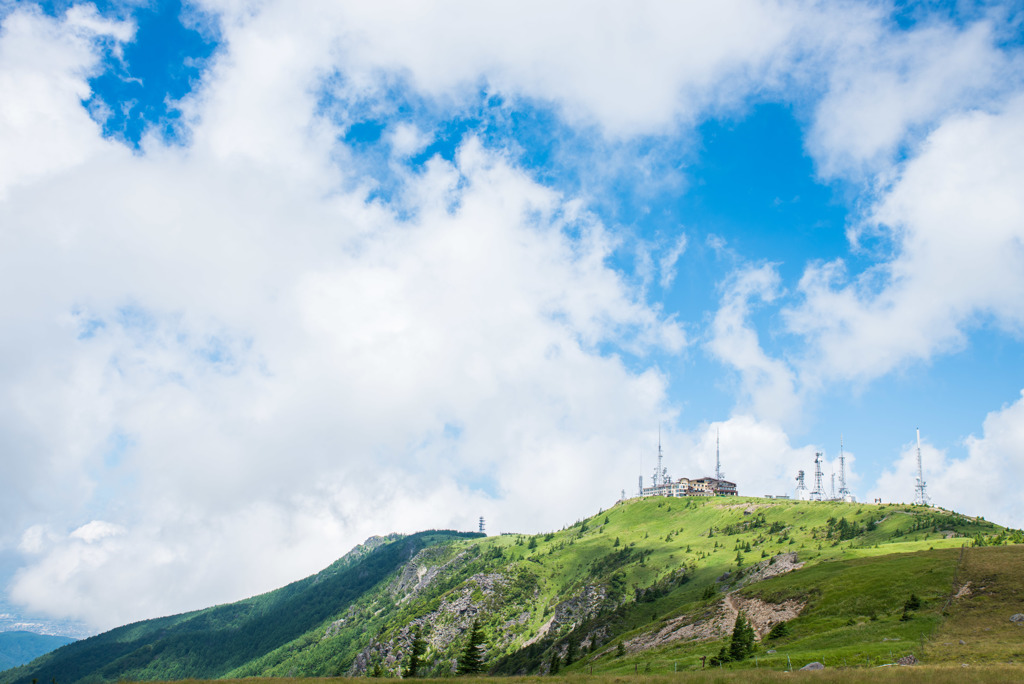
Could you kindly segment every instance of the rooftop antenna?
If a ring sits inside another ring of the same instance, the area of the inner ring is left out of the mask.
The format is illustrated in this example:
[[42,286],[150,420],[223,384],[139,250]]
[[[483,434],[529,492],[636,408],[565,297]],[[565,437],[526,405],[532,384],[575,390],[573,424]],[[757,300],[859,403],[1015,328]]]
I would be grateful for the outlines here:
[[662,465],[663,459],[661,440],[661,426],[659,422],[658,431],[658,464],[655,471],[654,486],[658,486],[660,484],[664,484],[663,469]]
[[716,427],[716,463],[715,478],[718,480],[724,480],[724,475],[721,470],[720,459],[720,429]]
[[796,492],[796,497],[799,501],[807,496],[807,488],[805,482],[805,473],[803,470],[799,470],[796,479],[797,483]]
[[643,488],[644,490],[643,481],[643,474],[642,476],[643,468],[643,451],[641,448],[640,455],[640,474],[638,478],[638,495],[643,497]]
[[822,452],[816,452],[815,461],[815,485],[814,489],[810,494],[810,499],[816,501],[820,501],[824,498],[823,481],[822,483],[823,474],[821,468],[822,458]]
[[917,427],[917,465],[918,473],[915,486],[915,498],[914,503],[920,505],[928,505],[929,503],[926,491],[926,484],[923,478],[923,474],[922,459],[920,441],[920,431]]
[[843,444],[843,437],[841,433],[840,467],[840,478],[839,476],[840,487],[838,493],[841,500],[848,500],[850,497],[850,492],[847,486],[845,471],[845,458]]
[[479,521],[479,532],[483,534],[484,532],[485,534],[485,520],[483,516],[480,516]]

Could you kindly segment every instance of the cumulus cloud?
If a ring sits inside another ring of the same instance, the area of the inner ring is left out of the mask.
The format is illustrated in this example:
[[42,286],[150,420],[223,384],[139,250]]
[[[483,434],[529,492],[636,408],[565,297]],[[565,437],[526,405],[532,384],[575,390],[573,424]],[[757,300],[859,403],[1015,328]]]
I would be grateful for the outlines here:
[[998,18],[979,20],[961,29],[950,24],[930,22],[914,31],[886,30],[880,22],[860,23],[834,42],[834,67],[828,70],[828,88],[815,110],[807,145],[819,162],[819,172],[826,177],[867,173],[885,173],[901,146],[918,141],[946,117],[999,101],[1020,86],[1020,58],[999,48]]
[[919,155],[907,161],[894,185],[878,199],[861,231],[880,231],[896,244],[897,255],[851,278],[841,260],[810,266],[798,286],[804,302],[785,310],[787,327],[811,341],[803,373],[810,377],[866,380],[880,376],[909,361],[927,360],[935,354],[963,347],[968,330],[986,319],[1019,334],[1024,317],[1024,204],[1019,188],[1024,181],[1024,163],[1016,151],[1024,142],[1024,101],[1018,97],[996,112],[977,111],[947,119],[925,142]]
[[758,301],[770,303],[779,295],[780,280],[774,266],[768,264],[739,271],[726,286],[720,307],[714,317],[707,346],[712,355],[737,370],[740,381],[740,400],[758,417],[778,421],[793,420],[799,407],[795,375],[785,361],[771,357],[762,349],[755,326],[749,321],[752,303]]
[[0,40],[0,160],[0,201],[5,196],[10,186],[29,182],[38,177],[75,165],[108,144],[96,135],[98,127],[80,103],[91,94],[87,79],[97,70],[102,54],[100,39],[108,39],[116,45],[131,39],[135,28],[130,22],[117,22],[101,19],[92,5],[71,7],[58,22],[47,18],[31,7],[20,8],[3,18]]

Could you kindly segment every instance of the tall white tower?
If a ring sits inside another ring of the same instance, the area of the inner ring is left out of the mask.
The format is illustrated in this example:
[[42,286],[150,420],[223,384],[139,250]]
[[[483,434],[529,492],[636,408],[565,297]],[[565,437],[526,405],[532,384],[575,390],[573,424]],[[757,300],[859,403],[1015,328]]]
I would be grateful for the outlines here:
[[923,471],[919,428],[917,428],[917,468],[918,472],[915,487],[915,494],[914,503],[918,505],[928,505],[929,503],[926,491],[926,484],[923,478]]

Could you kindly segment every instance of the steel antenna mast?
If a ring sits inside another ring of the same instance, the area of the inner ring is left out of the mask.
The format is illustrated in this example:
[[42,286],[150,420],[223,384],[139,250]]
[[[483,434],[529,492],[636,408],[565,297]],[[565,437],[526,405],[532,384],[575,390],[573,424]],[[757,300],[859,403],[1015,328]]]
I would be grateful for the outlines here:
[[721,470],[720,455],[720,429],[716,427],[716,463],[715,478],[718,480],[724,480],[724,475]]
[[846,482],[845,465],[845,459],[842,433],[841,435],[840,466],[840,471],[839,480],[840,486],[838,494],[840,499],[846,500],[851,496]]
[[920,442],[920,431],[918,427],[916,430],[917,436],[917,468],[918,472],[915,487],[915,498],[914,503],[920,505],[928,505],[929,503],[926,491],[926,484],[923,477],[923,473],[922,458]]

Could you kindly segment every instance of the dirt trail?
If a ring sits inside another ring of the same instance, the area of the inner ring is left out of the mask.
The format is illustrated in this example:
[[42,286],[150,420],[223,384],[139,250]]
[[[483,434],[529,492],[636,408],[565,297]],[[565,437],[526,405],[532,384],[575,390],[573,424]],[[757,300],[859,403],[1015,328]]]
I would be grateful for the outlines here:
[[740,609],[736,605],[733,595],[736,592],[730,592],[725,597],[723,601],[723,606],[725,610],[725,614],[723,616],[729,624],[735,624]]

